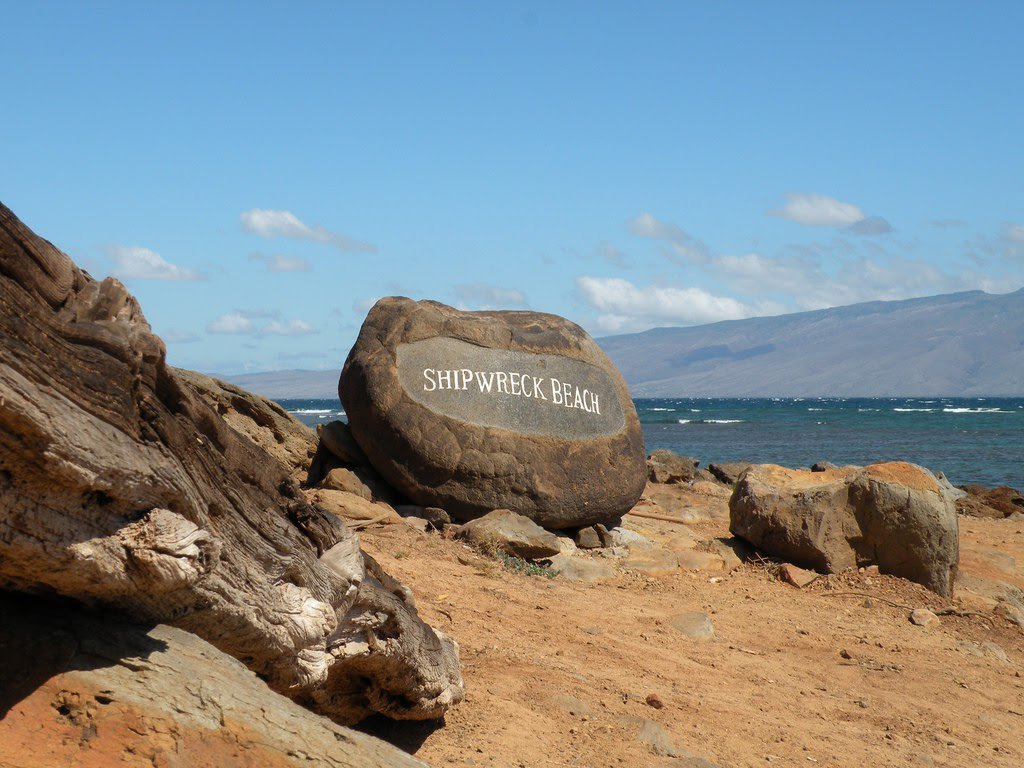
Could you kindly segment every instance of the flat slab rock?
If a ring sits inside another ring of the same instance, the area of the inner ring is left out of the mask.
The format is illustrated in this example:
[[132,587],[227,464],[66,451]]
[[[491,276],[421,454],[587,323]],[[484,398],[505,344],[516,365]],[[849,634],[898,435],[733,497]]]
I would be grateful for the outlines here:
[[178,766],[190,768],[227,768],[231,766],[259,766],[263,768],[421,768],[426,764],[377,739],[336,724],[276,693],[242,664],[191,633],[167,626],[140,627],[106,615],[95,615],[72,606],[0,593],[0,721],[0,766],[74,766],[84,768]]
[[373,466],[398,490],[419,505],[441,507],[458,520],[469,520],[501,507],[525,515],[548,529],[557,529],[613,522],[634,505],[643,491],[647,471],[639,420],[622,376],[587,332],[562,317],[532,312],[463,312],[436,302],[387,297],[370,310],[341,375],[339,391],[353,435]]
[[562,552],[558,537],[542,528],[528,518],[505,509],[498,509],[491,512],[462,526],[458,535],[481,549],[491,549],[528,560],[551,557]]

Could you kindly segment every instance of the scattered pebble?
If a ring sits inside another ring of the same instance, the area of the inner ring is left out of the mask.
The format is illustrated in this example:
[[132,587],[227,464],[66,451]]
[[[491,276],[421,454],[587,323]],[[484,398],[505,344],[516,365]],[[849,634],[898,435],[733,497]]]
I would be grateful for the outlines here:
[[698,640],[711,640],[714,636],[714,627],[710,617],[704,612],[687,612],[672,617],[669,622],[672,627],[691,639]]
[[656,709],[662,709],[666,706],[658,695],[653,693],[647,695],[646,699],[646,703],[650,706]]
[[919,608],[912,611],[909,617],[911,623],[917,626],[927,626],[933,622],[938,622],[938,616],[930,610],[922,608]]

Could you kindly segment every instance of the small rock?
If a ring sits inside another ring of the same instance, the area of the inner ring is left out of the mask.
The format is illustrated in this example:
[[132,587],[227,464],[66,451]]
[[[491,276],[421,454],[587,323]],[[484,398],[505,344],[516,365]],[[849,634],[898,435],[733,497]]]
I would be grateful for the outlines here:
[[733,463],[709,464],[708,469],[715,478],[726,485],[735,485],[740,477],[752,464],[744,462],[731,462]]
[[578,530],[574,538],[576,545],[582,549],[592,549],[601,548],[603,544],[602,538],[598,529],[596,526],[589,526]]
[[408,526],[425,533],[429,527],[428,521],[422,518],[411,516],[403,517],[403,523]]
[[550,557],[561,552],[558,537],[542,528],[530,519],[507,509],[498,509],[463,525],[459,533],[460,537],[481,548],[493,548],[514,556],[529,560]]
[[559,577],[570,581],[593,582],[614,578],[616,569],[608,562],[584,556],[575,556],[564,554],[559,554],[550,558],[551,568]]
[[675,746],[667,732],[662,726],[652,720],[643,720],[638,735],[638,740],[650,747],[655,754],[661,756],[674,757],[678,756]]
[[1019,627],[1024,628],[1024,611],[1014,606],[1002,602],[997,605],[995,610],[997,614],[1001,615],[1008,621]]
[[686,612],[672,617],[669,621],[670,625],[687,637],[694,640],[710,640],[714,638],[714,628],[711,618],[704,612]]
[[694,478],[699,461],[690,457],[680,456],[667,449],[658,449],[651,453],[647,458],[648,479],[652,482],[662,484],[669,484],[690,483]]
[[819,577],[818,573],[800,568],[790,563],[785,563],[780,568],[779,574],[782,580],[798,588],[803,588],[809,585]]
[[694,550],[685,550],[676,552],[677,561],[680,567],[686,570],[703,571],[722,571],[726,567],[723,558],[717,554],[713,553]]
[[844,648],[839,651],[839,656],[844,659],[852,660],[852,654],[848,650]]
[[996,643],[988,641],[981,642],[967,641],[959,641],[958,647],[971,655],[983,658],[988,658],[1000,661],[1004,663],[1009,663],[1008,657],[1004,649]]
[[663,576],[668,575],[676,571],[679,565],[676,554],[657,546],[648,547],[632,547],[622,562],[623,567],[648,576]]
[[678,552],[692,550],[696,547],[698,542],[695,536],[688,528],[684,530],[676,532],[667,539],[663,540],[661,543],[663,547],[669,550]]
[[373,500],[372,490],[351,470],[346,468],[335,468],[330,470],[320,483],[319,487],[328,490],[342,491],[355,494],[369,501]]
[[578,548],[574,540],[570,536],[563,533],[556,533],[561,550],[560,554],[571,555],[577,552]]
[[931,610],[920,608],[912,611],[909,617],[911,623],[918,626],[927,626],[933,622],[938,621],[938,617]]
[[810,470],[813,472],[821,472],[838,469],[836,465],[827,461],[820,461],[811,465]]
[[433,529],[441,531],[445,530],[445,527],[451,524],[451,519],[447,512],[441,508],[433,507],[424,507],[416,505],[396,505],[395,508],[398,513],[404,517],[417,517],[426,520]]
[[611,529],[607,529],[605,544],[606,547],[622,547],[645,546],[653,546],[653,541],[634,531],[621,527],[616,527]]
[[320,445],[342,462],[349,465],[364,465],[368,463],[365,455],[352,436],[347,424],[340,421],[333,421],[323,425],[318,425],[317,432],[320,439]]
[[585,627],[581,630],[587,634],[596,635],[604,634],[605,630],[600,627]]
[[650,693],[652,694],[648,694],[645,700],[648,705],[656,709],[662,709],[666,706],[658,695],[654,693]]
[[712,552],[719,555],[723,561],[724,570],[730,573],[741,566],[750,553],[750,546],[736,537],[715,538],[706,544]]
[[564,694],[559,694],[552,697],[552,702],[558,707],[573,716],[591,716],[591,709],[586,703],[575,697]]
[[443,530],[444,526],[451,523],[451,519],[446,510],[438,507],[424,507],[422,517],[428,521],[436,530]]

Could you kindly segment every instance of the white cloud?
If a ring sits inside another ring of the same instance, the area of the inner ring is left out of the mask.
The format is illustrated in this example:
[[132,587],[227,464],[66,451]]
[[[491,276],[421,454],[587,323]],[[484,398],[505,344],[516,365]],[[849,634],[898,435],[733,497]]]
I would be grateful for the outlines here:
[[597,324],[600,330],[611,333],[619,333],[644,329],[662,325],[693,325],[749,317],[756,314],[752,308],[733,298],[715,295],[696,287],[649,286],[639,287],[622,278],[607,278],[582,276],[577,279],[577,286],[584,300],[599,313]]
[[199,335],[188,331],[177,329],[170,329],[160,336],[166,343],[182,344],[195,342],[199,340]]
[[281,237],[293,239],[305,240],[332,245],[342,251],[353,251],[373,253],[378,252],[375,245],[355,240],[340,232],[329,230],[321,226],[309,226],[288,210],[259,209],[255,208],[239,214],[243,230],[267,238]]
[[787,193],[787,202],[782,208],[768,211],[772,215],[791,220],[806,226],[826,226],[837,227],[853,225],[867,218],[863,210],[857,205],[846,203],[825,195],[811,194]]
[[258,335],[300,336],[301,335],[308,335],[316,333],[315,328],[310,324],[301,320],[293,320],[283,321],[273,320],[258,330]]
[[607,241],[602,241],[597,248],[597,255],[609,263],[619,267],[625,267],[627,262],[627,254],[622,251],[613,244]]
[[268,272],[307,272],[311,270],[311,266],[308,260],[297,257],[292,257],[281,255],[270,255],[256,252],[250,255],[247,259],[251,262],[263,264]]
[[215,334],[248,334],[253,332],[254,328],[254,324],[251,319],[239,312],[235,312],[222,315],[216,318],[207,325],[207,332]]
[[353,312],[358,316],[361,317],[365,316],[381,297],[376,296],[353,302],[352,307]]
[[205,274],[170,263],[153,250],[138,246],[126,246],[116,245],[105,249],[112,266],[112,274],[123,279],[145,279],[169,281],[193,281],[206,279]]
[[263,309],[239,310],[219,316],[208,324],[207,331],[214,334],[249,335],[256,337],[275,336],[296,336],[313,334],[317,332],[314,326],[304,320],[281,320],[277,311]]
[[1024,225],[1018,224],[1010,223],[1005,225],[1004,232],[1004,236],[1008,241],[1016,243],[1024,243]]
[[649,213],[644,212],[626,221],[627,227],[632,234],[642,237],[667,242],[668,248],[664,255],[672,261],[682,264],[703,264],[709,256],[709,250],[705,243],[687,233],[674,223],[660,220]]
[[855,234],[869,236],[887,234],[893,231],[893,228],[888,220],[884,218],[875,216],[870,216],[853,223],[846,227],[847,230]]
[[521,291],[510,288],[504,288],[484,283],[474,283],[470,284],[462,284],[454,286],[454,294],[464,306],[459,308],[467,308],[466,305],[473,305],[473,308],[484,310],[497,309],[503,309],[512,306],[518,307],[525,306],[527,302],[525,295]]

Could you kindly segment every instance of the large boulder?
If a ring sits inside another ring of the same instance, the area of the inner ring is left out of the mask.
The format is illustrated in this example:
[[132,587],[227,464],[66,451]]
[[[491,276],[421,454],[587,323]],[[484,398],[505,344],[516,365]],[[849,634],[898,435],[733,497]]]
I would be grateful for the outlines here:
[[78,768],[123,768],[260,766],[266,768],[425,768],[425,764],[378,739],[336,724],[274,692],[250,670],[195,635],[167,625],[137,626],[111,615],[94,615],[73,605],[0,593],[0,762],[4,766],[74,766]]
[[754,465],[742,475],[730,499],[730,531],[770,554],[822,572],[836,572],[862,565],[877,564],[882,571],[915,581],[944,596],[951,596],[959,560],[958,525],[954,504],[930,472],[913,464],[897,462],[814,472],[788,469],[774,465]]
[[636,504],[644,488],[646,473],[643,441],[638,417],[622,377],[598,345],[578,326],[558,316],[529,312],[463,312],[435,302],[386,297],[370,310],[342,373],[338,390],[354,437],[375,468],[394,487],[418,505],[442,507],[457,519],[469,520],[497,508],[511,509],[552,530],[614,521]]
[[[293,457],[309,450],[300,430],[282,427],[286,415],[266,410],[266,403],[224,390],[223,398],[200,378],[180,374],[166,364],[164,343],[152,332],[135,299],[117,279],[94,280],[0,205],[0,589],[63,596],[84,604],[104,606],[137,621],[162,622],[190,631],[246,664],[276,690],[349,723],[378,711],[396,718],[437,718],[463,697],[457,645],[419,619],[411,597],[361,553],[357,537],[337,517],[307,501],[291,474],[293,467],[262,447],[280,435],[294,442]],[[234,409],[241,420],[225,421]]]

